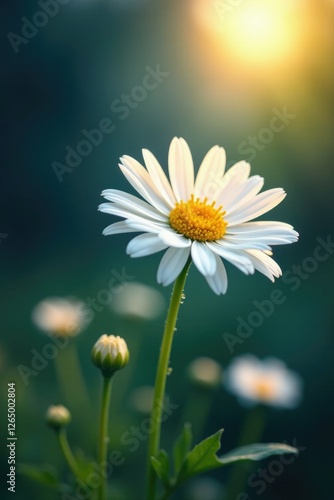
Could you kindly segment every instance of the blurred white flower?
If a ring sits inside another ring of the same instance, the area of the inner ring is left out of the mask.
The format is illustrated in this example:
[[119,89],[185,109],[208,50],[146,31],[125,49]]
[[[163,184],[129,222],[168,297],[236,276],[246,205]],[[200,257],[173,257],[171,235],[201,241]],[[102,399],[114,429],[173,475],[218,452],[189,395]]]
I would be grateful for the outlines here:
[[216,387],[220,382],[222,370],[220,365],[214,360],[210,358],[206,357],[197,358],[191,362],[188,368],[188,376],[193,383],[198,386],[212,388]]
[[129,400],[130,404],[134,410],[144,414],[150,414],[153,405],[154,395],[154,387],[150,386],[140,386],[132,391]]
[[300,402],[302,394],[302,380],[300,376],[286,367],[285,363],[278,359],[269,357],[261,361],[253,355],[245,355],[234,359],[224,374],[224,383],[227,389],[238,397],[241,403],[249,405],[260,403],[272,406],[286,408],[295,408]]
[[[116,289],[111,303],[111,307],[113,311],[120,315],[143,319],[154,319],[160,315],[165,309],[165,300],[162,294],[154,288],[140,283],[132,282],[127,285],[122,292],[118,294]],[[123,284],[119,286],[123,288]]]
[[52,405],[48,407],[45,417],[48,425],[56,430],[58,430],[63,427],[67,425],[71,420],[71,415],[68,409],[62,405]]
[[89,322],[86,305],[82,302],[71,298],[66,298],[52,297],[41,301],[34,309],[32,313],[32,318],[37,327],[46,332],[59,336],[74,336],[78,334],[86,327]]

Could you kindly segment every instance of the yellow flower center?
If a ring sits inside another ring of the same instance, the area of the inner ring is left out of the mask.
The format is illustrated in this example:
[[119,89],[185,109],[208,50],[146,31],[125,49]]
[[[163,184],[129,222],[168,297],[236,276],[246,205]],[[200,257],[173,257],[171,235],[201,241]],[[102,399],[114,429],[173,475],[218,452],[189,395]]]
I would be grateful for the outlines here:
[[179,233],[193,240],[204,241],[214,241],[222,238],[226,231],[227,222],[223,218],[226,212],[222,212],[222,206],[215,208],[215,201],[210,205],[207,204],[207,197],[202,202],[198,197],[195,201],[193,194],[187,202],[182,201],[177,203],[169,215],[169,222],[171,227]]
[[257,381],[256,391],[258,396],[260,400],[266,401],[270,401],[274,398],[276,393],[276,389],[275,385],[272,380],[268,380],[262,379]]

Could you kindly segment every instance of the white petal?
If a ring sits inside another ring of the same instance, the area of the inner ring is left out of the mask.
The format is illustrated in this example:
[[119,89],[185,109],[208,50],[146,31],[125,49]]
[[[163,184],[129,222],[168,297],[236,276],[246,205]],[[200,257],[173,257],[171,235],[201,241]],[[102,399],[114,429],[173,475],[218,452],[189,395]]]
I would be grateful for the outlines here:
[[175,137],[172,141],[169,150],[168,161],[171,184],[177,201],[188,201],[194,189],[194,173],[193,162],[190,150],[185,140],[181,138],[180,139]]
[[231,196],[234,196],[234,191],[242,184],[248,179],[250,172],[250,164],[244,161],[240,161],[229,169],[225,174],[222,180],[219,193],[216,200],[217,204],[223,204],[229,200]]
[[216,260],[216,271],[214,275],[205,277],[207,282],[213,291],[218,295],[226,293],[228,284],[228,280],[226,270],[224,265],[220,258],[216,255],[214,255]]
[[254,198],[239,206],[234,210],[232,212],[228,212],[224,217],[229,225],[239,224],[250,220],[260,216],[270,210],[276,206],[285,198],[286,194],[283,189],[279,188],[268,190],[258,195]]
[[250,175],[251,167],[249,163],[243,160],[241,160],[235,164],[230,168],[228,170],[225,175],[226,178],[234,177],[233,178],[237,177],[240,183],[241,182],[246,181]]
[[277,221],[254,221],[252,222],[243,223],[239,225],[235,225],[228,229],[233,233],[238,234],[257,231],[262,231],[260,232],[269,231],[274,231],[277,233],[282,231],[287,233],[293,230],[293,226],[289,224]]
[[142,151],[145,164],[150,176],[156,187],[164,198],[166,202],[169,206],[171,208],[175,206],[176,200],[170,184],[162,168],[157,160],[153,154],[149,150],[143,149]]
[[254,273],[254,267],[252,263],[251,259],[248,255],[243,252],[236,250],[236,251],[222,247],[221,245],[215,242],[207,243],[207,244],[211,250],[228,261],[243,272],[248,275]]
[[139,198],[128,193],[114,189],[109,189],[102,192],[102,196],[108,200],[115,203],[119,207],[123,208],[137,214],[147,216],[155,220],[166,221],[167,217],[158,210]]
[[195,198],[203,199],[206,197],[210,199],[216,199],[217,194],[219,193],[225,170],[226,162],[226,154],[224,149],[218,146],[213,146],[209,151],[204,158],[197,174],[194,190],[194,194]]
[[235,226],[228,227],[227,236],[234,235],[240,236],[243,238],[268,238],[268,242],[271,237],[285,239],[289,242],[294,242],[298,240],[298,234],[291,225],[280,222],[272,221],[257,221],[255,222],[250,222]]
[[248,238],[244,238],[234,235],[236,236],[225,236],[221,239],[216,241],[223,247],[232,250],[242,250],[253,249],[266,250],[270,250],[271,248],[267,242],[263,239],[252,239],[251,236]]
[[274,235],[261,235],[257,233],[243,238],[238,238],[238,236],[234,236],[233,238],[226,238],[226,242],[230,243],[236,246],[241,248],[241,244],[244,246],[248,246],[248,248],[264,250],[270,250],[271,245],[277,245],[290,244],[297,241],[299,237],[293,236],[289,237],[285,237]]
[[169,225],[163,223],[155,222],[151,222],[147,220],[143,219],[133,220],[134,219],[129,219],[125,221],[124,221],[127,225],[130,228],[134,231],[142,232],[146,232],[158,234],[160,232],[169,228]]
[[247,250],[246,252],[249,256],[256,270],[257,270],[269,278],[273,283],[275,277],[277,278],[281,276],[282,274],[281,268],[278,265],[274,260],[263,252],[256,250]]
[[183,269],[188,259],[190,251],[190,247],[182,249],[169,248],[165,253],[161,260],[157,273],[157,279],[158,283],[164,285],[162,286],[167,286],[171,283],[176,279]]
[[123,174],[138,193],[147,201],[164,214],[168,214],[170,210],[169,206],[166,203],[155,186],[145,168],[138,162],[132,158],[124,155],[121,159],[122,165],[118,164]]
[[106,203],[99,205],[98,210],[107,213],[117,216],[132,219],[132,220],[148,221],[152,223],[163,223],[165,218],[161,216],[161,214],[156,215],[153,211],[137,206],[136,208],[134,205],[133,210],[123,208],[117,203]]
[[216,260],[214,255],[210,248],[204,242],[194,241],[191,247],[191,255],[194,263],[199,271],[205,276],[212,276],[216,271]]
[[132,257],[141,257],[155,253],[167,248],[167,246],[161,242],[161,240],[155,235],[145,233],[135,237],[128,244],[126,249],[126,253]]
[[128,226],[127,221],[121,221],[112,224],[106,227],[103,231],[103,235],[107,235],[118,234],[122,233],[135,232],[136,230]]
[[191,245],[191,241],[190,239],[176,233],[175,232],[166,230],[167,231],[161,231],[158,236],[159,236],[160,240],[168,246],[174,247],[181,248],[189,247]]
[[229,211],[235,210],[239,205],[244,204],[248,200],[256,196],[260,192],[262,188],[264,183],[264,179],[259,176],[253,176],[246,180],[248,181],[243,182],[237,186],[236,185],[234,189],[230,189],[228,193],[225,191],[218,197],[217,201],[218,205],[222,204],[224,210]]

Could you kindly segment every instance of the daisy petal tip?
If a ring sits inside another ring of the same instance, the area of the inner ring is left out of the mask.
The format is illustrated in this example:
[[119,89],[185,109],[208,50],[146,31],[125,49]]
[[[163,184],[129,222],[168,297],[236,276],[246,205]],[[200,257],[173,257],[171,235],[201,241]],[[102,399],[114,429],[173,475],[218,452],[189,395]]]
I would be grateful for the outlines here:
[[110,189],[106,189],[102,191],[100,195],[102,197],[106,197],[106,194],[107,196],[109,191],[110,193]]
[[157,283],[162,286],[165,287],[169,285],[169,284],[165,278],[164,280],[162,276],[160,276],[160,273],[158,273],[156,279],[157,279]]

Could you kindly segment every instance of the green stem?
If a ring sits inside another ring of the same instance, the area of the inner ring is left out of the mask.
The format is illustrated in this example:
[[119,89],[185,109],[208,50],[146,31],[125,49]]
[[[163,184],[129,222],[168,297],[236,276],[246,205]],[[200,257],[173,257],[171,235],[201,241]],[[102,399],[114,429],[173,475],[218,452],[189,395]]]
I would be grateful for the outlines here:
[[70,469],[74,476],[75,477],[80,477],[80,470],[78,465],[69,445],[66,432],[64,428],[61,428],[57,433],[57,435],[60,447],[66,461]]
[[202,387],[191,387],[188,392],[186,401],[183,408],[183,414],[180,419],[180,423],[183,425],[191,420],[192,433],[194,442],[195,442],[200,438],[205,426],[209,414],[214,393],[213,389]]
[[161,497],[161,499],[159,500],[167,500],[171,497],[170,496],[173,492],[173,490],[171,489],[167,489],[169,490],[165,490],[165,491]]
[[106,463],[107,449],[109,440],[108,433],[108,429],[109,411],[111,394],[112,382],[112,377],[103,377],[103,387],[101,404],[100,417],[99,437],[98,442],[98,449],[97,453],[98,459],[98,463],[100,467],[101,477],[101,484],[99,488],[99,500],[106,500],[107,480]]
[[120,323],[120,328],[115,331],[123,331],[123,337],[128,339],[127,340],[128,349],[131,354],[131,362],[127,365],[126,369],[122,375],[122,383],[118,388],[116,395],[115,393],[116,401],[113,396],[113,402],[117,408],[124,400],[126,393],[128,392],[129,386],[135,378],[134,372],[138,364],[138,358],[141,351],[144,337],[144,333],[143,329],[144,325],[144,321],[127,319],[129,320]]
[[[266,412],[264,407],[258,406],[250,410],[246,418],[238,439],[238,446],[242,446],[253,442],[256,443],[261,439],[263,432],[265,421]],[[227,496],[226,500],[233,500],[239,496],[237,495],[242,493],[247,481],[247,477],[250,473],[251,468],[253,464],[251,463],[245,463],[241,462],[233,466],[227,487]]]
[[161,421],[168,368],[175,327],[185,282],[190,264],[189,260],[175,282],[168,312],[163,336],[156,376],[154,396],[153,406],[151,416],[152,421],[154,420],[156,424],[149,438],[148,453],[148,500],[155,500],[156,478],[155,472],[151,464],[151,457],[157,455],[160,445]]
[[59,352],[55,359],[55,367],[60,388],[60,389],[68,404],[71,404],[71,407],[75,406],[80,412],[85,411],[90,407],[89,398],[82,373],[76,347],[75,340],[70,338],[68,344],[61,350]]
[[267,413],[265,406],[259,405],[251,409],[248,413],[238,439],[238,446],[241,446],[249,444],[252,442],[258,442],[261,438],[263,433],[265,422],[265,418]]

